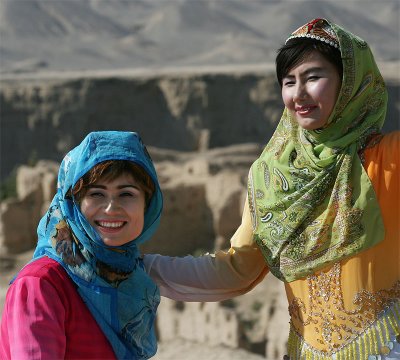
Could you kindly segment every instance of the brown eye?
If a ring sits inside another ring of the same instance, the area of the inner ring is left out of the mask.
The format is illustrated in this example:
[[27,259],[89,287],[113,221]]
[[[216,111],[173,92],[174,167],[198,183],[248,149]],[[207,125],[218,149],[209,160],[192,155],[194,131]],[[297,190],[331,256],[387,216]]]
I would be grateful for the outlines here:
[[85,195],[92,198],[104,197],[103,196],[105,195],[101,192],[97,191],[87,191],[89,192]]
[[285,86],[291,86],[295,84],[295,82],[290,80],[286,81],[284,81],[283,84]]

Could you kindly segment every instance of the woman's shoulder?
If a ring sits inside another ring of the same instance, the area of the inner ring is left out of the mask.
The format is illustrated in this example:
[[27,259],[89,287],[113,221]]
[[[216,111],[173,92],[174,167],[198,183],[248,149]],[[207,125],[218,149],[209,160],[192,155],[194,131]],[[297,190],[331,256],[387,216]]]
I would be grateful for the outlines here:
[[364,152],[365,159],[368,161],[389,162],[392,164],[398,164],[400,160],[400,131],[394,131],[389,133],[373,138],[367,146]]
[[379,145],[386,148],[387,149],[392,149],[398,152],[399,152],[400,136],[400,131],[394,131],[383,135],[381,140],[379,143]]
[[39,278],[46,281],[51,283],[55,286],[64,284],[69,277],[63,267],[56,261],[46,256],[44,256],[30,262],[23,267],[17,275],[14,281],[26,280],[30,278]]

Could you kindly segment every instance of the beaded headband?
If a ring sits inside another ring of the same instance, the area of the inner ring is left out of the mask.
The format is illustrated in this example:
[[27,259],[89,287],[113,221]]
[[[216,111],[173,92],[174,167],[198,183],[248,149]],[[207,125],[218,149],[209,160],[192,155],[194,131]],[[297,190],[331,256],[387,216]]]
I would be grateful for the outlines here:
[[339,42],[336,35],[334,31],[330,25],[325,19],[317,18],[302,26],[292,33],[286,41],[286,44],[290,40],[296,38],[309,38],[318,40],[326,43],[338,49],[339,49]]

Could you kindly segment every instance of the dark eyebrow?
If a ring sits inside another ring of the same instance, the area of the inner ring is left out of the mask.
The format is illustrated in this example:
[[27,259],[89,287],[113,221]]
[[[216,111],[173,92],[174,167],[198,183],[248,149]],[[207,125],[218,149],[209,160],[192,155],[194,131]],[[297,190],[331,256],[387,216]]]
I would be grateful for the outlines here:
[[[140,189],[138,186],[131,184],[123,184],[116,187],[119,189],[129,188]],[[93,185],[89,185],[88,188],[94,188],[103,189],[107,189],[107,187],[103,185],[95,184],[91,184]]]
[[[306,76],[310,74],[310,73],[317,72],[323,72],[325,69],[321,67],[313,67],[306,69],[303,73],[302,71],[301,76]],[[288,74],[283,77],[284,78],[291,78],[295,76]]]
[[138,186],[130,184],[126,184],[128,185],[122,185],[118,186],[118,189],[129,188],[140,189]]
[[310,68],[303,72],[302,75],[306,75],[313,72],[321,72],[322,70],[322,72],[326,69],[319,67],[313,67],[311,68]]

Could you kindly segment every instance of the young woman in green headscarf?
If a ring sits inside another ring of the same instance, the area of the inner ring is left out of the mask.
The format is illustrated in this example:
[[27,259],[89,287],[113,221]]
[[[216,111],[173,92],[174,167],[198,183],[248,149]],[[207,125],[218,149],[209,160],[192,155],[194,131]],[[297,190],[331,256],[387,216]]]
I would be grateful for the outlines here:
[[248,200],[245,205],[242,223],[232,238],[230,251],[200,257],[170,258],[157,255],[145,255],[145,264],[150,274],[160,287],[162,295],[183,301],[217,301],[245,293],[259,283],[269,271],[285,283],[291,319],[287,359],[400,359],[400,258],[399,199],[400,133],[381,134],[387,106],[386,87],[369,48],[365,41],[325,19],[316,19],[295,30],[279,51],[276,62],[278,80],[281,86],[285,108],[278,127],[263,152],[250,169],[248,185]]

